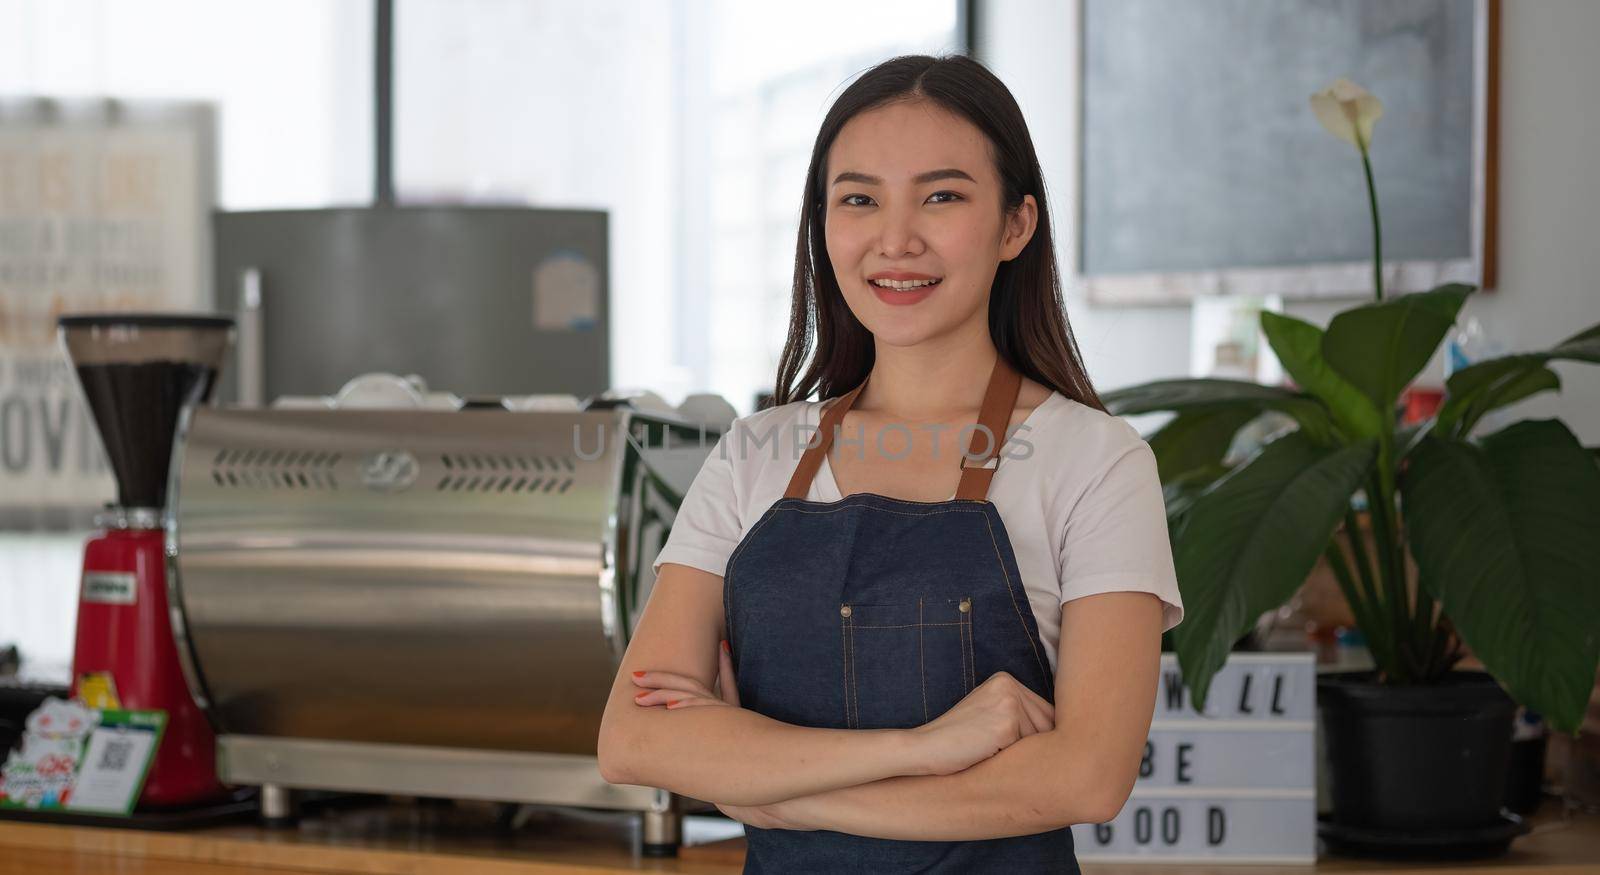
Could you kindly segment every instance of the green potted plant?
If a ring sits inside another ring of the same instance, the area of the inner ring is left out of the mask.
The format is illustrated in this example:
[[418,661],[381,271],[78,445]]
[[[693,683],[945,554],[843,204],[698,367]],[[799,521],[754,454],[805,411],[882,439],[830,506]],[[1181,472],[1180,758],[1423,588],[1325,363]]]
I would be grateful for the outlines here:
[[[1160,464],[1186,618],[1170,637],[1186,683],[1202,708],[1213,675],[1262,613],[1276,609],[1296,592],[1320,557],[1326,559],[1372,653],[1375,670],[1320,675],[1317,695],[1330,765],[1331,826],[1409,837],[1483,834],[1506,826],[1501,813],[1514,702],[1539,713],[1554,729],[1577,733],[1600,660],[1600,464],[1559,419],[1525,420],[1480,437],[1473,430],[1486,413],[1561,386],[1551,361],[1600,362],[1600,324],[1545,350],[1477,362],[1452,374],[1437,414],[1419,425],[1400,427],[1396,401],[1441,344],[1473,287],[1454,283],[1410,295],[1384,297],[1379,210],[1367,147],[1382,104],[1361,88],[1342,79],[1311,99],[1320,122],[1359,151],[1372,210],[1374,301],[1337,313],[1325,329],[1287,315],[1261,313],[1261,329],[1297,389],[1224,379],[1169,379],[1112,392],[1104,398],[1114,414],[1175,413],[1150,439]],[[1230,464],[1226,453],[1238,430],[1273,411],[1292,423],[1241,463]],[[1488,671],[1459,671],[1463,642]],[[1370,517],[1371,550],[1357,520],[1362,511]]]

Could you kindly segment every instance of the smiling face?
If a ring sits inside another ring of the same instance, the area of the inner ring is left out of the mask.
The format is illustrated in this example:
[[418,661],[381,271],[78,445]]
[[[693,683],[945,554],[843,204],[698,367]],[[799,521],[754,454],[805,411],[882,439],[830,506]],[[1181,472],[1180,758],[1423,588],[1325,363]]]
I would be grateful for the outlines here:
[[928,101],[898,101],[857,115],[840,129],[826,160],[825,240],[837,283],[850,309],[880,343],[907,346],[967,328],[987,332],[987,303],[998,264],[1019,255],[1035,229],[1037,204],[1030,194],[1010,216],[1002,216],[1003,188],[987,138],[972,123]]

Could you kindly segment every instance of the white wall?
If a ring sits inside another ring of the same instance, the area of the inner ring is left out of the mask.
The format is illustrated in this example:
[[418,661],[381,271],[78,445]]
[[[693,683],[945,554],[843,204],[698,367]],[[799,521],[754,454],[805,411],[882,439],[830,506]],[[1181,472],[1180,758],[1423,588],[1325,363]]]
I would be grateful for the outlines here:
[[[1595,113],[1595,85],[1600,82],[1600,58],[1593,50],[1600,33],[1600,4],[1587,0],[1544,0],[1538,3],[1504,3],[1501,60],[1500,263],[1498,291],[1470,303],[1467,312],[1474,314],[1513,351],[1544,348],[1600,320],[1600,166],[1600,114]],[[1517,411],[1523,417],[1562,417],[1586,445],[1600,444],[1600,367],[1568,364],[1556,366],[1565,386],[1560,395],[1530,401]]]
[[[1593,160],[1600,152],[1600,114],[1593,112],[1593,84],[1600,81],[1600,58],[1591,49],[1600,32],[1600,4],[1589,0],[1544,0],[1538,3],[1504,3],[1502,20],[1499,288],[1471,301],[1463,314],[1477,317],[1490,336],[1509,352],[1544,348],[1600,320],[1600,174]],[[1007,0],[982,4],[980,56],[1013,90],[1028,121],[1045,172],[1062,264],[1067,265],[1072,233],[1073,143],[1071,129],[1078,49],[1074,33],[1076,4],[1057,0]],[[1108,308],[1068,298],[1068,313],[1097,387],[1107,389],[1152,379],[1188,374],[1190,312],[1184,307]],[[1562,394],[1533,400],[1515,409],[1516,418],[1560,416],[1586,445],[1600,444],[1600,367],[1568,364],[1556,366],[1565,384]],[[1290,304],[1288,312],[1323,325],[1343,304]],[[1438,358],[1421,379],[1436,384],[1443,382]]]

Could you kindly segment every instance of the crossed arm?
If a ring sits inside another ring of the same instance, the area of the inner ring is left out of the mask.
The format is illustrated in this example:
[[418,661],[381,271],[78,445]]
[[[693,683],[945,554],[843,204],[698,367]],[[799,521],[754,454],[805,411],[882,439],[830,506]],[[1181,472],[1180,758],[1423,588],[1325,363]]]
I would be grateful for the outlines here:
[[646,784],[736,809],[747,824],[793,829],[824,829],[874,837],[917,840],[968,840],[1037,833],[1073,823],[1103,822],[1115,816],[1131,790],[1151,720],[1158,676],[1161,604],[1153,594],[1138,592],[1100,593],[1065,603],[1055,693],[1055,729],[1027,736],[987,759],[951,775],[928,774],[924,740],[911,730],[838,730],[791,726],[738,707],[698,707],[676,710],[635,705],[632,671],[661,670],[687,675],[714,689],[722,627],[721,578],[693,568],[667,563],[637,627],[603,717],[598,749],[602,773],[608,782]]

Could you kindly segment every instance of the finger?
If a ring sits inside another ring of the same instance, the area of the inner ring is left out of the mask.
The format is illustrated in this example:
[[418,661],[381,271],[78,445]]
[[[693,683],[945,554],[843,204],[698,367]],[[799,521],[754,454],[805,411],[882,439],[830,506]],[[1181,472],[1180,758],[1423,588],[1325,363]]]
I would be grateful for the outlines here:
[[635,696],[635,702],[642,705],[664,705],[673,700],[684,699],[695,697],[698,693],[691,691],[677,690],[669,688],[645,691]]
[[1027,705],[1018,700],[1015,716],[1018,726],[1019,737],[1024,737],[1035,734],[1041,731],[1036,724],[1034,717]]
[[1001,672],[997,672],[979,684],[968,696],[988,707],[1008,707],[1015,701],[1028,716],[1031,723],[1034,712],[1030,706],[1029,697],[1033,694],[1025,686]]
[[1034,691],[1019,684],[1005,692],[1021,706],[1033,733],[1046,733],[1056,727],[1056,718],[1054,718],[1054,709],[1041,697],[1035,696]]
[[1054,728],[1055,722],[1053,705],[1024,684],[1008,676],[1002,682],[995,680],[1003,674],[998,672],[986,680],[985,684],[995,682],[991,695],[1013,697],[1022,705],[1034,727],[1034,731],[1048,731]]
[[634,673],[633,682],[641,686],[652,687],[671,687],[680,689],[695,690],[697,695],[712,695],[711,691],[705,687],[703,683],[696,679],[685,675],[672,672],[660,671],[646,671],[642,673]]
[[1051,731],[1054,727],[1053,712],[1046,703],[1031,695],[1022,697],[1021,701],[1024,709],[1032,723],[1036,731],[1041,732]]
[[710,690],[699,679],[676,672],[634,672],[634,684],[640,686],[650,686],[650,688],[662,688],[662,686],[671,686],[678,689],[693,689],[700,694],[709,694]]
[[719,647],[719,666],[718,683],[721,695],[723,701],[736,707],[739,706],[739,700],[736,681],[734,674],[731,657],[731,653],[727,641],[722,641]]
[[1000,707],[1011,709],[1010,714],[1016,721],[1021,736],[1047,731],[1054,725],[1028,696],[1025,689],[1018,685],[1014,688],[1009,686],[997,687],[995,695],[1003,697],[995,703]]
[[712,705],[724,705],[725,703],[714,697],[692,696],[684,698],[669,700],[666,707],[670,710],[681,710],[685,708]]
[[1024,686],[1022,689],[1026,692],[1026,697],[1036,712],[1041,715],[1045,729],[1053,729],[1055,724],[1055,707],[1051,702]]

